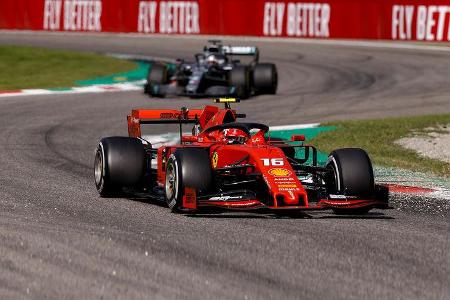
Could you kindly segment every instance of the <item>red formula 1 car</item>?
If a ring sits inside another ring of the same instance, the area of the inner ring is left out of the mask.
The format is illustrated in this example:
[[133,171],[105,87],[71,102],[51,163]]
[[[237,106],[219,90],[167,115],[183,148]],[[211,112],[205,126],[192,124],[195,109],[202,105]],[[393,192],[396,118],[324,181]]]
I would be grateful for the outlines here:
[[[269,128],[266,124],[238,122],[236,119],[246,117],[230,108],[230,102],[236,102],[236,99],[217,99],[216,102],[225,103],[225,108],[221,109],[215,106],[207,106],[203,109],[159,110],[133,110],[128,119],[128,127],[129,137],[108,137],[101,140],[95,153],[95,182],[97,190],[102,197],[111,197],[118,196],[124,187],[147,192],[149,197],[165,201],[173,212],[194,212],[203,207],[216,207],[244,210],[262,208],[280,211],[322,209],[332,209],[337,213],[364,213],[373,208],[387,208],[387,200],[377,198],[371,161],[364,150],[353,148],[337,149],[330,154],[327,164],[323,167],[317,165],[317,151],[313,146],[303,144],[304,136],[294,135],[291,142],[270,139]],[[180,124],[180,144],[155,148],[141,137],[141,127],[145,124]],[[192,135],[181,135],[182,124],[193,124]],[[303,157],[296,158],[296,148],[302,149]],[[312,155],[312,165],[305,164]]]

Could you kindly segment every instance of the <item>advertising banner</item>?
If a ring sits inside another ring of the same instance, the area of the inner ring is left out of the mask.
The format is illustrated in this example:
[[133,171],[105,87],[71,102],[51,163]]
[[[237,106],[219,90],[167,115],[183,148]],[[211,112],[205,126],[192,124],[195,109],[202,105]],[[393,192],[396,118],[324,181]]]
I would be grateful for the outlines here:
[[373,39],[450,42],[450,0],[434,0],[430,1],[406,0],[393,1],[389,0],[374,0],[370,1],[352,0],[337,0],[306,2],[296,1],[228,0],[148,1],[144,0],[1,0],[0,5],[0,29],[60,31],[136,33],[151,34],[202,34],[302,38],[314,38]]

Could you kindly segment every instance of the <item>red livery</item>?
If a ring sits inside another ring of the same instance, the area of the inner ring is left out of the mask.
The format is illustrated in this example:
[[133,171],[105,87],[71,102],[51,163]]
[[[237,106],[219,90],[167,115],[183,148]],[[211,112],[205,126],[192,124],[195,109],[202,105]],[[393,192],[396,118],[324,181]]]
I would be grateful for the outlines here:
[[[304,137],[300,135],[292,135],[291,142],[270,138],[269,126],[258,123],[237,122],[237,119],[246,117],[230,108],[230,102],[236,102],[236,99],[216,99],[216,102],[225,103],[225,108],[221,109],[215,106],[207,106],[203,109],[159,110],[134,110],[128,117],[128,127],[129,137],[108,137],[101,140],[97,149],[95,159],[95,184],[101,197],[113,197],[121,194],[124,189],[145,191],[149,197],[165,201],[173,212],[194,212],[204,207],[216,207],[245,210],[252,209],[289,210],[332,209],[337,213],[364,213],[373,208],[387,208],[387,201],[380,198],[375,186],[371,161],[364,150],[355,148],[337,149],[330,154],[326,165],[320,167],[317,163],[317,151],[315,147],[303,143]],[[176,145],[167,145],[154,149],[149,142],[142,138],[140,127],[145,124],[180,124],[180,142]],[[183,123],[193,126],[192,135],[181,135]],[[312,159],[311,165],[306,163]]]

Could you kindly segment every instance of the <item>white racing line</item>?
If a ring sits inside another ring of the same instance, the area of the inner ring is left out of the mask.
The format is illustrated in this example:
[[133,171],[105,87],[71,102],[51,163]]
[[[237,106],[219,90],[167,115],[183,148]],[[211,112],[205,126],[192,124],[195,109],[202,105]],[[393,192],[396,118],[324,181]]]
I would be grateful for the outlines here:
[[359,47],[383,48],[390,49],[415,50],[450,52],[450,43],[439,43],[412,41],[382,40],[360,40],[338,39],[323,39],[301,38],[267,37],[245,36],[208,35],[199,34],[197,35],[171,34],[155,34],[133,33],[129,33],[85,32],[59,32],[41,31],[19,30],[6,30],[2,29],[0,33],[15,35],[23,34],[25,35],[42,33],[42,34],[68,37],[69,36],[85,36],[111,37],[115,36],[123,38],[150,38],[161,38],[178,40],[183,39],[206,41],[210,39],[217,39],[225,41],[233,41],[237,40],[245,42],[267,42],[320,45],[342,46]]
[[[400,187],[399,193],[408,193],[408,188],[419,189],[420,194],[425,195],[430,198],[450,200],[450,180],[447,178],[438,177],[432,174],[428,174],[420,172],[388,167],[375,166],[374,169],[378,184],[379,183],[383,183]],[[423,187],[424,191],[420,191]]]
[[0,98],[23,96],[53,95],[79,94],[88,93],[104,93],[108,92],[129,91],[140,91],[144,88],[142,86],[145,82],[145,80],[139,80],[141,81],[119,83],[111,84],[105,84],[93,85],[82,87],[76,87],[57,89],[28,89],[12,91],[0,91]]
[[444,44],[434,45],[430,43],[424,44],[417,44],[421,42],[409,41],[399,41],[377,40],[353,40],[321,39],[300,38],[266,37],[238,36],[203,35],[185,35],[173,34],[169,35],[165,34],[150,34],[128,33],[122,33],[117,36],[128,38],[152,38],[183,39],[193,39],[205,41],[209,39],[218,39],[224,41],[229,41],[256,42],[284,43],[299,44],[322,45],[339,46],[354,47],[395,49],[406,50],[436,51],[443,52],[450,52],[450,44]]
[[[157,147],[163,146],[164,145],[168,146],[169,145],[174,145],[179,143],[180,137],[179,133],[171,132],[173,133],[169,133],[154,135],[143,135],[142,137],[144,140],[149,142]],[[320,123],[311,123],[309,124],[300,124],[288,125],[274,126],[270,126],[270,131],[274,132],[275,131],[291,130],[298,129],[315,128],[320,126]],[[183,132],[183,135],[189,135],[189,132]]]

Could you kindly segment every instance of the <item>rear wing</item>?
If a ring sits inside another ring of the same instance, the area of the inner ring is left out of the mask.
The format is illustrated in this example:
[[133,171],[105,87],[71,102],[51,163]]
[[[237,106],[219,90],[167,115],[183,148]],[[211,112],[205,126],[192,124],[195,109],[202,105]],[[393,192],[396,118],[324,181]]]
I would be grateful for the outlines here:
[[184,107],[180,110],[170,109],[136,109],[132,110],[131,114],[127,116],[128,130],[129,136],[140,138],[141,136],[141,125],[152,124],[179,124],[180,128],[180,136],[182,132],[182,124],[198,124],[203,129],[207,127],[227,122],[235,122],[237,118],[245,118],[245,114],[237,114],[235,110],[230,109],[229,103],[238,101],[236,100],[232,101],[229,99],[223,98],[221,99],[216,99],[216,103],[225,103],[225,109],[220,109],[215,106],[206,105],[204,109],[192,109],[190,110]]
[[257,47],[245,46],[222,46],[222,48],[225,54],[230,55],[250,56],[254,56],[254,61],[257,62],[259,61],[259,50]]
[[136,109],[132,110],[131,114],[127,116],[128,132],[130,137],[141,137],[141,125],[152,124],[180,124],[180,133],[182,124],[200,124],[200,119],[204,111],[201,109],[197,109],[189,110],[183,107],[181,110],[169,109]]

